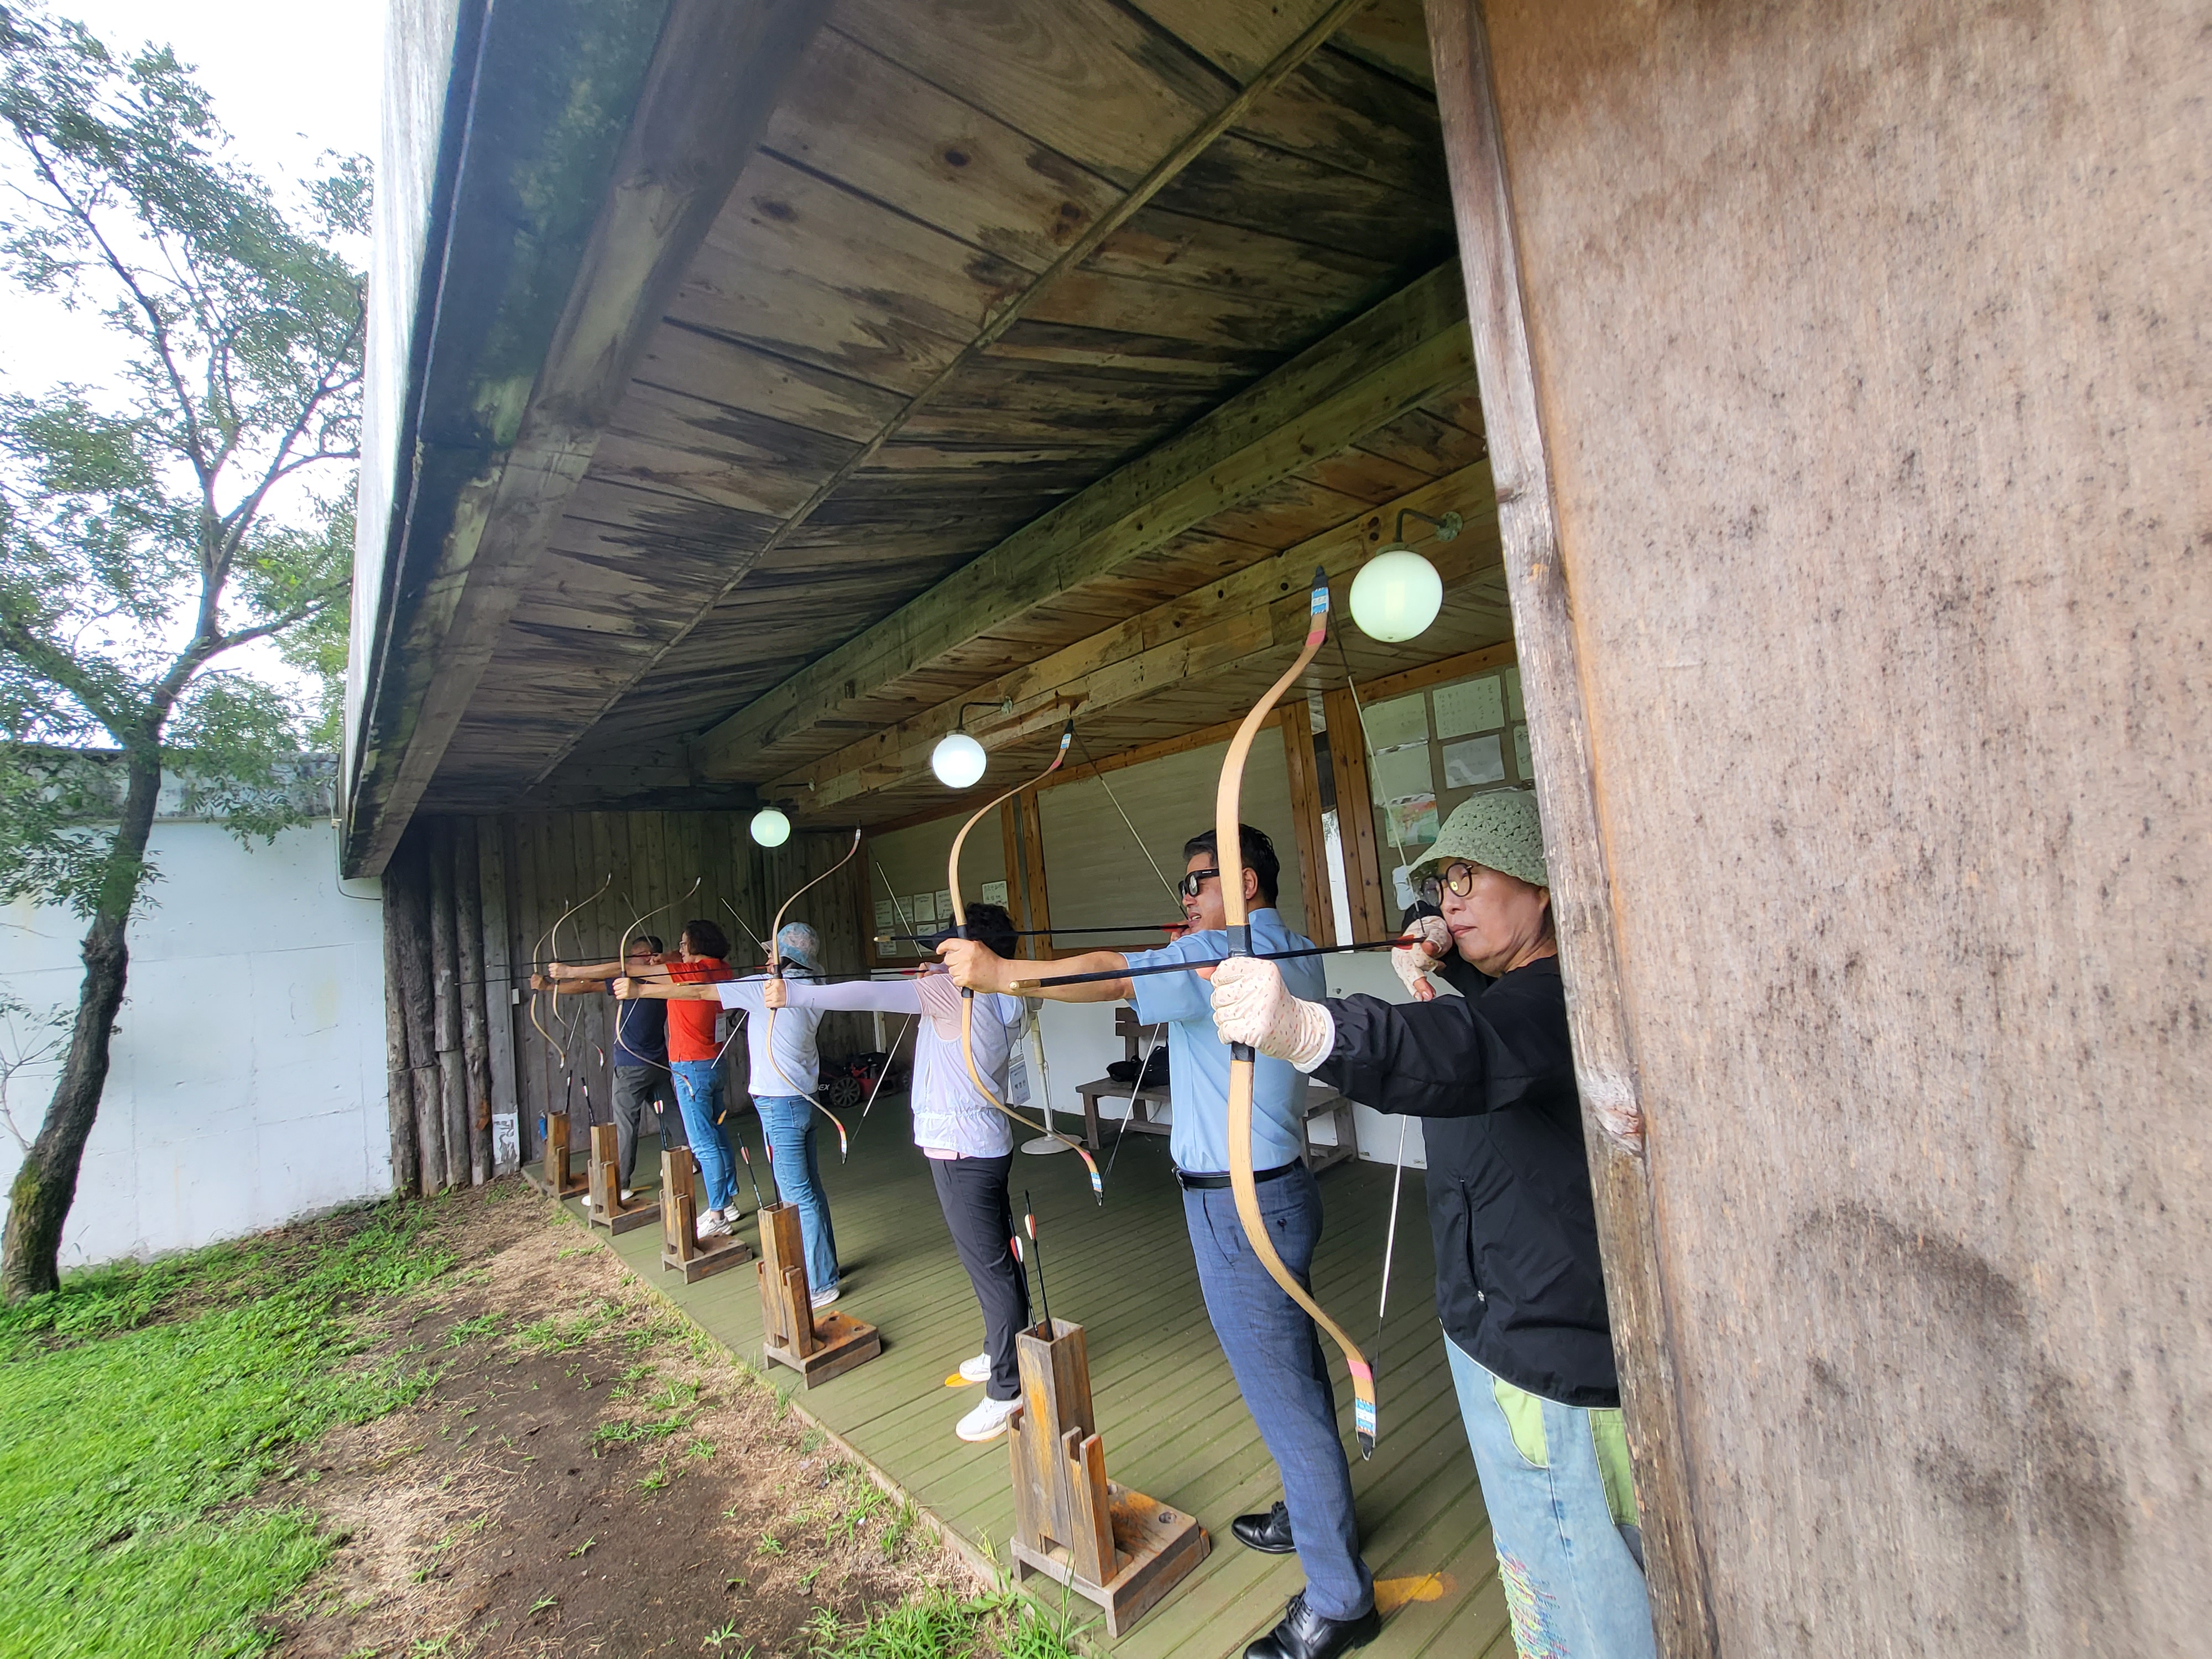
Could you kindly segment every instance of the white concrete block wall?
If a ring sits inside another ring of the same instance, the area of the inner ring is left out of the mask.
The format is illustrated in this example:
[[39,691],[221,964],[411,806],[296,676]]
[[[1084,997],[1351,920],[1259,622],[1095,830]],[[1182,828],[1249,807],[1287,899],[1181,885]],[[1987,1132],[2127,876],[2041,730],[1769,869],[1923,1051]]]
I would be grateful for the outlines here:
[[[385,1076],[381,913],[374,882],[339,884],[328,824],[296,829],[247,851],[215,823],[166,819],[155,825],[149,852],[162,875],[152,908],[132,925],[131,975],[101,1112],[90,1139],[62,1252],[64,1267],[184,1249],[245,1234],[390,1188]],[[34,1009],[76,1002],[82,924],[67,913],[18,903],[0,911],[0,983]],[[34,1134],[52,1086],[52,1070],[19,1075],[9,1091],[13,1116],[25,1134]],[[11,1179],[21,1149],[0,1133],[0,1169]]]

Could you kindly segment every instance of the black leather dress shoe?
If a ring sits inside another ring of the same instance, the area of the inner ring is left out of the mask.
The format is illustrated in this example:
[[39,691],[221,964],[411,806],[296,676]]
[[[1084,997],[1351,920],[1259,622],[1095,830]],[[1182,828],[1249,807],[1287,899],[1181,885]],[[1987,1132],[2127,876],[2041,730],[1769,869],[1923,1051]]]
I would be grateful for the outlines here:
[[1305,1604],[1303,1591],[1291,1599],[1281,1620],[1269,1633],[1253,1643],[1245,1650],[1245,1659],[1330,1659],[1370,1642],[1380,1632],[1381,1621],[1378,1610],[1372,1606],[1359,1618],[1346,1620],[1331,1620],[1313,1613]]
[[1279,1501],[1265,1514],[1248,1514],[1233,1518],[1231,1532],[1244,1546],[1268,1553],[1291,1553],[1296,1549],[1285,1504]]

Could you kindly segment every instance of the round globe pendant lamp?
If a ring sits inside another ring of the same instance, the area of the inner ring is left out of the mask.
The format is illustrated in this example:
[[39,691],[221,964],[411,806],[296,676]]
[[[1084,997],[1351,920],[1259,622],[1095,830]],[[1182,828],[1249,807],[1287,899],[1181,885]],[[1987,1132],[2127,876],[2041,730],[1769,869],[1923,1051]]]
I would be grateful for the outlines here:
[[1449,542],[1459,534],[1462,521],[1455,512],[1437,519],[1408,508],[1399,514],[1397,539],[1378,550],[1356,574],[1348,597],[1352,619],[1364,633],[1378,641],[1398,642],[1416,638],[1433,623],[1442,607],[1443,581],[1434,565],[1405,541],[1404,522],[1410,516],[1435,525],[1434,539]]
[[750,822],[750,833],[754,842],[765,848],[780,847],[788,840],[792,829],[790,821],[785,813],[773,806],[759,811]]
[[932,769],[940,781],[951,789],[964,790],[972,787],[984,775],[988,758],[980,742],[961,731],[946,736],[933,749],[931,759]]

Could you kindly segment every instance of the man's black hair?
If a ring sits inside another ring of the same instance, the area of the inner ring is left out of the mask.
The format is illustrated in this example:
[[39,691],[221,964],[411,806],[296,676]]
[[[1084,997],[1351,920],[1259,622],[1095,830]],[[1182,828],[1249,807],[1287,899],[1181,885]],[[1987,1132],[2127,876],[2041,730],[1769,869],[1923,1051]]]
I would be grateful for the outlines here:
[[[1257,908],[1273,908],[1277,902],[1280,870],[1280,862],[1270,838],[1264,832],[1246,823],[1239,825],[1242,862],[1257,878]],[[1218,861],[1218,841],[1215,830],[1210,829],[1184,843],[1183,854],[1185,862],[1202,852]]]
[[[1000,957],[1013,957],[1018,947],[1018,936],[1010,913],[1001,905],[981,901],[966,903],[967,936],[981,943]],[[926,949],[933,949],[938,943],[957,936],[952,929],[946,927],[922,941]]]
[[631,936],[625,945],[625,953],[629,946],[643,943],[653,955],[661,955],[665,949],[662,939],[658,936],[641,933]]
[[694,954],[726,961],[729,952],[728,940],[722,929],[712,919],[695,918],[684,923],[682,937]]

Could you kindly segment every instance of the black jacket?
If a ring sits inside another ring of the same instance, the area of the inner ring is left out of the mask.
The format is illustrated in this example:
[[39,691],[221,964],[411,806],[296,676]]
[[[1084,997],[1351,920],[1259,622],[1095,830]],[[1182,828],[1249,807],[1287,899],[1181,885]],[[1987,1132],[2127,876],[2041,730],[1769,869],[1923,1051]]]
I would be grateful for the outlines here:
[[1336,1048],[1314,1075],[1377,1110],[1421,1116],[1426,1151],[1425,1185],[1437,1261],[1437,1308],[1448,1335],[1490,1370],[1531,1393],[1578,1407],[1617,1407],[1619,1394],[1559,966],[1554,957],[1491,981],[1456,959],[1441,970],[1462,996],[1395,1006],[1366,995],[1328,1000],[1337,1029]]

